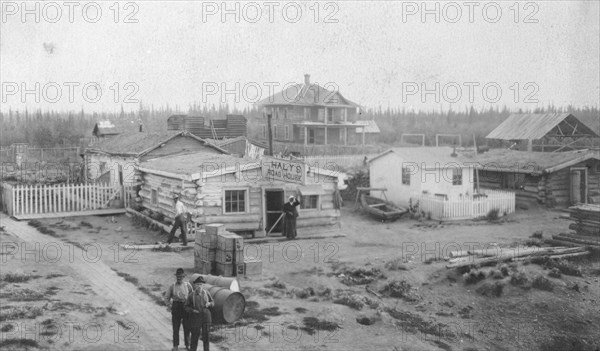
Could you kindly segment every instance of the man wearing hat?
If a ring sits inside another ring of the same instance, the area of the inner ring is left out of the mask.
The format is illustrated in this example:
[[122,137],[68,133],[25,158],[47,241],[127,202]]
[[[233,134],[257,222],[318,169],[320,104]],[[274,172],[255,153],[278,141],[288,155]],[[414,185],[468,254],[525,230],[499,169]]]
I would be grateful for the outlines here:
[[179,335],[180,325],[183,325],[184,338],[186,350],[189,350],[189,345],[190,333],[188,316],[185,310],[185,303],[188,297],[193,291],[192,285],[188,282],[183,280],[185,275],[183,268],[178,268],[175,273],[176,277],[176,282],[170,286],[164,294],[164,299],[167,306],[167,310],[171,312],[172,316],[173,338],[173,351],[177,351],[179,344]]
[[283,208],[283,212],[285,216],[284,219],[284,235],[289,239],[293,239],[297,236],[296,229],[296,219],[298,216],[297,206],[301,204],[294,196],[290,196],[288,202],[284,204]]
[[167,242],[169,245],[173,240],[176,232],[179,227],[181,230],[181,235],[182,245],[187,247],[187,227],[186,220],[187,210],[184,204],[182,203],[178,194],[176,194],[172,197],[175,203],[175,213],[176,211],[175,221],[169,235]]
[[197,351],[198,342],[200,335],[202,335],[203,345],[203,351],[209,351],[209,331],[212,321],[212,317],[209,308],[214,306],[214,300],[210,293],[202,285],[206,282],[201,275],[194,282],[194,290],[188,297],[185,304],[185,308],[189,316],[189,325],[191,333],[190,351]]

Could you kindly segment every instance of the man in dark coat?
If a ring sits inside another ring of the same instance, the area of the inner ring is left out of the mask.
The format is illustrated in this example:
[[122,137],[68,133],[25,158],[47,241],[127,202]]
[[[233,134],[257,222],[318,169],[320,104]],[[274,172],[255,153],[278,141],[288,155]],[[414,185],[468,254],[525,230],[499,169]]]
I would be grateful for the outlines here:
[[194,282],[194,290],[189,296],[185,304],[185,308],[188,313],[189,319],[189,325],[191,333],[190,351],[197,351],[198,341],[201,334],[202,337],[204,351],[209,351],[209,331],[212,321],[212,316],[209,308],[214,306],[214,300],[210,293],[202,286],[205,282],[202,276],[199,276]]
[[296,227],[296,219],[298,216],[297,206],[301,203],[293,196],[289,196],[289,202],[285,203],[283,207],[284,219],[284,234],[289,240],[293,239],[297,236]]

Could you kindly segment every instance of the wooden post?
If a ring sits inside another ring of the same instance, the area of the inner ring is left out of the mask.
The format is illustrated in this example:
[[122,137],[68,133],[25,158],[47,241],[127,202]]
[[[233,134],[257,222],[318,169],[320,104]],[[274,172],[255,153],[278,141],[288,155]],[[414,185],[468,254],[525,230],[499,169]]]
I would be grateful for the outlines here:
[[305,147],[307,145],[308,137],[308,127],[304,127],[304,143]]
[[532,139],[528,139],[527,142],[527,151],[530,152],[532,151],[532,144],[533,140]]
[[267,122],[268,134],[268,138],[269,156],[273,156],[273,141],[272,128],[271,123],[272,125],[272,114],[267,114]]
[[327,138],[328,130],[326,125],[324,128],[324,145],[327,145]]

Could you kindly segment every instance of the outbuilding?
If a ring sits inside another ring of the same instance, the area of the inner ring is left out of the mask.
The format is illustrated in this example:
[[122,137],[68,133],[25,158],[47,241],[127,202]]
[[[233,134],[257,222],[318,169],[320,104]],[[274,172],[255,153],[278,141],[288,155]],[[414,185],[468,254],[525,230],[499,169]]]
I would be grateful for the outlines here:
[[501,149],[495,149],[475,156],[470,159],[481,166],[480,177],[481,188],[490,189],[503,189],[512,191],[516,193],[517,202],[521,205],[529,205],[542,204],[548,207],[556,207],[563,208],[578,203],[600,203],[600,152],[596,151],[584,150],[560,152],[532,152]]
[[376,156],[369,160],[370,180],[370,188],[386,188],[386,198],[397,205],[405,207],[411,207],[416,211],[422,212],[435,219],[461,219],[474,218],[486,215],[492,209],[498,210],[500,215],[514,212],[515,202],[514,193],[480,188],[477,183],[478,177],[477,166],[470,158],[450,147],[405,147],[390,149]]
[[223,223],[229,231],[250,232],[257,236],[265,235],[267,232],[280,233],[282,221],[278,221],[281,215],[283,205],[291,195],[302,197],[297,225],[299,235],[310,230],[323,230],[323,227],[336,229],[340,222],[340,210],[341,202],[339,181],[344,176],[336,172],[313,168],[302,162],[267,157],[257,160],[239,158],[229,155],[210,155],[202,153],[156,159],[141,163],[137,172],[142,185],[139,194],[141,206],[170,218],[174,218],[173,194],[181,194],[181,199],[193,215],[194,220],[198,226],[211,223]]
[[134,175],[135,167],[141,162],[156,158],[190,153],[219,154],[228,154],[226,151],[186,131],[165,131],[158,133],[132,132],[117,134],[109,138],[104,139],[86,148],[84,157],[87,180],[109,183],[135,183]]

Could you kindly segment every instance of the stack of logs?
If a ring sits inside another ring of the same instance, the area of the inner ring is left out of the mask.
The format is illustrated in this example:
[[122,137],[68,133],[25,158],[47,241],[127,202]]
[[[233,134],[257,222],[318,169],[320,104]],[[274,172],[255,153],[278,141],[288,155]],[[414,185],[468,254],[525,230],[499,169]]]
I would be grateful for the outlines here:
[[459,268],[472,266],[476,267],[487,266],[499,263],[514,261],[522,261],[527,259],[545,257],[551,258],[555,259],[588,255],[589,253],[584,247],[522,247],[506,248],[495,247],[484,250],[472,250],[454,251],[449,254],[447,268]]
[[570,212],[570,219],[574,221],[574,223],[570,224],[569,229],[575,230],[578,235],[593,236],[600,236],[600,205],[580,204],[569,208]]

